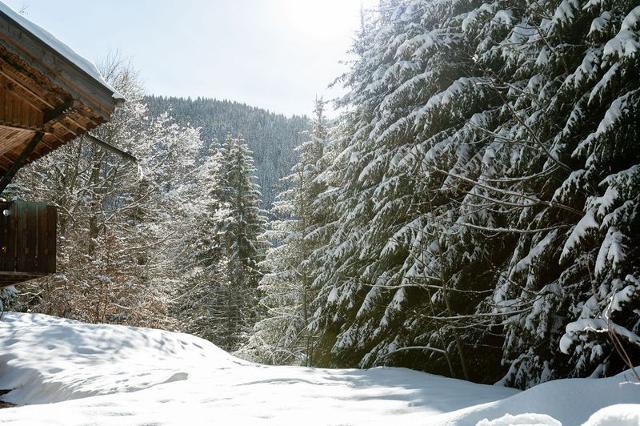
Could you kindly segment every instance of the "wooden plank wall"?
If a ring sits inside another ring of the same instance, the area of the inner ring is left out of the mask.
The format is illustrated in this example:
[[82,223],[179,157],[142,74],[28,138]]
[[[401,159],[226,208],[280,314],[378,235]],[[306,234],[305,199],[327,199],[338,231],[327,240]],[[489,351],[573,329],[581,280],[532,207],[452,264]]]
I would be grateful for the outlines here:
[[30,203],[18,201],[13,203],[0,202],[0,287],[8,282],[14,283],[56,272],[56,239],[57,213],[55,207],[40,203]]

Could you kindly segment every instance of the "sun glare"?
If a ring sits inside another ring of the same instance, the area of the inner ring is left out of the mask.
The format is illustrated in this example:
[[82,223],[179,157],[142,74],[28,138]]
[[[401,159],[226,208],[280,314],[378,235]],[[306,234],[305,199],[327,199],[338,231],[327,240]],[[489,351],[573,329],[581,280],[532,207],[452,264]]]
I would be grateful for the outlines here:
[[337,36],[349,36],[355,32],[359,24],[359,15],[360,7],[363,2],[365,7],[372,3],[372,0],[364,1],[356,0],[281,0],[281,13],[286,19],[287,24],[303,36],[320,39],[333,38]]

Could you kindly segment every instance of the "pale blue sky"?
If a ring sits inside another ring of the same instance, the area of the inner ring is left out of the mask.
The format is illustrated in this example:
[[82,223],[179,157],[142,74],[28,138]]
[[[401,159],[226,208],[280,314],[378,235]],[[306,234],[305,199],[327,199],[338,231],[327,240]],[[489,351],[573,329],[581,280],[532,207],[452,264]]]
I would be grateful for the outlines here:
[[50,32],[88,59],[98,61],[114,50],[129,59],[138,71],[148,93],[181,96],[201,96],[235,100],[287,114],[310,113],[315,95],[335,96],[336,92],[327,90],[327,85],[346,68],[338,62],[344,58],[359,24],[360,3],[373,4],[374,0],[102,0],[2,0],[16,10],[24,9],[26,17]]

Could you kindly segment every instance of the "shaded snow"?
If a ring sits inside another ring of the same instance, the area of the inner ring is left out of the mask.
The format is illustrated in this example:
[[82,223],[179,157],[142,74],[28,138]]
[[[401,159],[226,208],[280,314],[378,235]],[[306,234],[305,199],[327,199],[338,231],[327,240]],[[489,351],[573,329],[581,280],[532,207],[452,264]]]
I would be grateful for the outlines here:
[[564,261],[578,243],[584,238],[589,231],[600,228],[594,217],[592,212],[589,210],[573,228],[572,231],[564,245],[560,259]]
[[[543,419],[548,423],[555,419],[566,424],[579,424],[593,415],[605,420],[616,414],[615,410],[595,412],[612,404],[640,404],[640,393],[637,385],[628,382],[624,375],[608,379],[580,379],[551,382],[523,392],[496,386],[479,385],[400,368],[376,368],[368,370],[336,370],[258,365],[235,358],[206,341],[189,335],[149,329],[106,325],[92,325],[41,315],[7,313],[0,323],[0,389],[15,389],[2,397],[7,401],[26,406],[0,410],[0,424],[56,425],[95,424],[306,424],[388,424],[471,425],[486,419],[496,425],[497,419]],[[638,415],[637,405],[625,405],[625,419]]]

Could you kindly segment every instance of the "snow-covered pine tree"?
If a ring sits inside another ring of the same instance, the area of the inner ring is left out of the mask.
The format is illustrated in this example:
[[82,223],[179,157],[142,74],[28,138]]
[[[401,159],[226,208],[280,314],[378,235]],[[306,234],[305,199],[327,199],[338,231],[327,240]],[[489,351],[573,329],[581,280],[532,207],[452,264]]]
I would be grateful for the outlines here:
[[[439,3],[412,1],[385,4],[386,9],[367,24],[355,46],[360,57],[344,80],[351,91],[343,101],[353,109],[343,115],[338,140],[342,139],[342,149],[327,172],[338,188],[327,191],[336,194],[336,229],[325,251],[328,268],[320,272],[318,281],[325,283],[318,299],[318,309],[314,324],[319,328],[323,343],[319,348],[319,359],[330,364],[368,366],[389,363],[466,376],[462,341],[474,341],[438,319],[448,320],[473,312],[474,305],[456,293],[458,304],[449,303],[442,295],[445,283],[451,287],[467,285],[464,276],[448,265],[463,256],[465,247],[449,248],[445,231],[453,226],[446,212],[457,209],[465,185],[448,178],[448,171],[471,160],[480,146],[464,146],[464,138],[478,133],[465,120],[486,118],[480,112],[495,105],[495,98],[480,77],[475,78],[471,51],[475,46],[462,36],[462,22],[470,6],[467,2]],[[437,252],[437,256],[424,256],[429,250]],[[451,240],[461,231],[453,229]]]
[[288,176],[282,179],[287,189],[278,195],[271,212],[274,219],[264,237],[275,245],[267,251],[263,265],[266,271],[260,283],[261,298],[260,303],[264,310],[247,345],[240,351],[247,357],[271,364],[286,364],[311,365],[314,339],[309,326],[311,315],[311,304],[315,297],[312,286],[308,260],[315,249],[315,240],[309,237],[315,230],[316,222],[313,204],[323,187],[316,180],[320,172],[320,162],[327,136],[327,130],[324,115],[324,103],[320,98],[315,104],[312,132],[308,133],[309,139],[296,148],[298,159]]
[[[539,130],[541,140],[551,140],[549,152],[567,166],[549,161],[537,172],[558,168],[543,188],[554,203],[571,207],[576,212],[560,215],[558,210],[542,209],[534,219],[543,226],[565,224],[566,228],[536,235],[531,243],[524,242],[524,251],[514,257],[516,264],[524,265],[519,275],[526,273],[526,286],[518,299],[532,305],[533,310],[511,320],[505,354],[511,366],[506,378],[508,384],[527,386],[556,377],[612,374],[626,368],[627,358],[639,354],[639,316],[632,311],[638,307],[638,242],[633,239],[639,235],[637,167],[640,163],[640,151],[633,141],[638,135],[638,116],[640,81],[638,74],[640,35],[638,23],[640,11],[635,1],[610,2],[544,2],[540,8],[553,19],[539,21],[540,10],[527,11],[527,19],[539,28],[535,43],[530,43],[536,62],[536,76],[530,77],[541,82],[544,88],[538,98],[540,115],[545,117],[546,131]],[[572,356],[568,360],[559,349]]]
[[[366,22],[354,49],[359,57],[343,80],[351,91],[342,102],[348,108],[341,118],[332,161],[321,177],[330,184],[318,200],[330,200],[323,229],[332,235],[320,251],[326,264],[313,270],[318,289],[314,324],[320,337],[316,358],[321,365],[370,365],[392,363],[491,382],[506,372],[503,383],[524,388],[555,377],[616,372],[625,367],[622,359],[637,351],[637,256],[638,244],[637,149],[631,142],[637,133],[638,47],[638,11],[634,2],[544,1],[535,3],[406,0],[386,3],[382,12]],[[560,350],[573,354],[568,360]]]
[[215,140],[209,147],[204,163],[199,167],[197,175],[198,191],[193,192],[189,210],[190,218],[184,218],[192,225],[185,235],[183,253],[176,265],[182,276],[176,286],[170,313],[175,317],[183,331],[217,343],[225,333],[224,311],[221,306],[221,302],[226,296],[229,283],[227,272],[227,260],[222,230],[224,219],[228,213],[227,205],[223,200],[224,182],[222,178],[222,154],[220,146]]
[[263,274],[260,264],[263,259],[267,244],[262,238],[266,221],[266,217],[260,207],[260,191],[253,175],[255,171],[251,151],[242,139],[228,136],[221,149],[221,177],[222,184],[221,199],[225,206],[224,213],[220,215],[220,232],[224,256],[226,273],[228,280],[225,286],[224,295],[218,302],[222,304],[224,313],[224,334],[218,337],[217,344],[230,351],[235,351],[245,342],[256,321],[259,310],[258,284]]
[[223,224],[223,219],[228,213],[228,206],[224,199],[224,189],[226,184],[223,175],[223,156],[221,147],[215,140],[209,147],[205,159],[198,173],[198,180],[200,188],[198,197],[192,200],[195,219],[194,228],[190,234],[190,254],[191,261],[186,264],[190,267],[209,269],[214,268],[224,255],[224,245],[222,241],[223,235],[221,231]]
[[0,318],[4,310],[11,308],[12,304],[16,300],[17,294],[16,288],[13,286],[8,286],[0,289]]
[[561,344],[562,350],[572,355],[573,375],[603,375],[617,372],[626,366],[631,367],[640,354],[640,237],[640,147],[636,142],[640,136],[640,75],[640,8],[635,1],[621,1],[607,7],[600,4],[585,3],[582,8],[591,20],[590,30],[586,37],[589,47],[585,53],[581,66],[574,72],[576,86],[580,86],[581,80],[590,81],[582,89],[594,121],[588,129],[589,133],[576,147],[571,155],[582,167],[563,183],[563,188],[571,187],[573,176],[582,175],[584,180],[583,187],[593,189],[583,206],[584,216],[573,229],[564,247],[562,259],[566,264],[577,258],[588,256],[591,285],[581,287],[586,294],[571,311],[571,318],[576,320],[568,325]]

